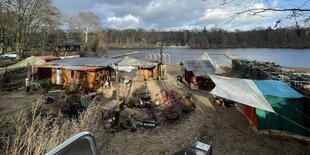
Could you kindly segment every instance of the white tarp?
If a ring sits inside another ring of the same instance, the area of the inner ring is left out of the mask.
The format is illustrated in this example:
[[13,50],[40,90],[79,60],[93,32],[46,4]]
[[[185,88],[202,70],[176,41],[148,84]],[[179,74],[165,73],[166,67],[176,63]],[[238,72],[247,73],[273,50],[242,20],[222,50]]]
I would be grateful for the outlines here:
[[152,68],[158,64],[154,62],[145,61],[130,57],[125,57],[122,61],[118,63],[118,66],[133,66],[145,68]]
[[216,64],[213,60],[207,53],[206,51],[202,56],[197,59],[198,60],[209,60],[214,68],[215,70],[215,74],[224,74],[225,72],[220,66]]
[[151,62],[145,61],[130,57],[125,57],[123,60],[118,63],[118,68],[114,68],[121,71],[123,71],[130,72],[135,69],[137,69],[137,67],[147,68],[151,68],[157,65],[157,63],[153,62]]
[[239,79],[224,77],[220,76],[210,75],[211,79],[215,83],[216,87],[211,91],[211,94],[240,103],[271,112],[275,113],[275,112],[261,92],[252,80],[243,79]]
[[114,69],[116,69],[122,71],[130,72],[134,69],[136,68],[132,66],[119,66]]

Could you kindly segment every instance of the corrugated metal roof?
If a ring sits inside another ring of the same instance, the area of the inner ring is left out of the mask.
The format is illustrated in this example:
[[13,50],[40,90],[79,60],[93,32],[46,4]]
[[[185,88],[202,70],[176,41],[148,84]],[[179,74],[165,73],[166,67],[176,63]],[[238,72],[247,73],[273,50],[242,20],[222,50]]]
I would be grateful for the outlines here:
[[90,70],[104,69],[102,68],[104,67],[92,67],[86,66],[82,66],[79,70],[85,71]]
[[73,70],[84,71],[88,71],[100,69],[104,68],[102,67],[96,67],[82,66],[63,66],[65,67],[60,67],[60,68],[68,70]]
[[117,63],[122,60],[120,59],[114,59],[96,58],[90,58],[80,57],[76,57],[74,58],[70,58],[59,60],[49,62],[46,64],[61,65],[78,66],[94,66],[105,67],[115,63]]
[[61,69],[72,70],[78,70],[82,67],[78,66],[65,66],[60,68],[63,68]]
[[215,69],[209,60],[195,60],[193,61],[187,61],[183,62],[183,65],[187,71],[192,71],[195,76],[202,76],[215,75]]

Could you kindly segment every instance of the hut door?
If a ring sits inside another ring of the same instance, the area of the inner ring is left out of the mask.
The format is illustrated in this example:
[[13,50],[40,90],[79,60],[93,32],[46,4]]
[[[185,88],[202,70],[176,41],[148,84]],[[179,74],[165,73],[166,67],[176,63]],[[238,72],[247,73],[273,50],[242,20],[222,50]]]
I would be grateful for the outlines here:
[[58,67],[56,70],[56,83],[57,85],[61,85],[61,81],[62,83],[61,78],[61,71]]

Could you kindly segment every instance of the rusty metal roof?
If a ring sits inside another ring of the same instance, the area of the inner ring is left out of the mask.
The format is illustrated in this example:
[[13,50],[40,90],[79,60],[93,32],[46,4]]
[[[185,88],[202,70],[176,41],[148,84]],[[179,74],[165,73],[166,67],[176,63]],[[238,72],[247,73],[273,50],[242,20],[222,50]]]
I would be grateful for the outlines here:
[[49,55],[47,56],[36,56],[39,58],[46,61],[46,62],[56,60],[57,60],[61,59],[55,56]]

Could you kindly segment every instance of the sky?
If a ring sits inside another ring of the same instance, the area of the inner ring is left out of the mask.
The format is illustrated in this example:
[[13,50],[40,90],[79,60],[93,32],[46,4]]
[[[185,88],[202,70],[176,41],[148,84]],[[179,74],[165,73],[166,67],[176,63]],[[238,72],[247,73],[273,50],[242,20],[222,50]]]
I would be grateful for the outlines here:
[[[221,5],[219,0],[54,0],[54,4],[66,15],[74,15],[82,11],[91,11],[98,15],[101,19],[102,26],[106,28],[126,29],[137,28],[142,28],[148,30],[182,30],[186,29],[190,30],[195,29],[200,29],[204,27],[208,29],[215,28],[222,28],[229,31],[242,30],[248,30],[258,28],[266,28],[269,26],[273,27],[276,21],[285,17],[288,14],[284,12],[268,12],[256,16],[245,14],[234,16],[236,12],[244,10],[246,6],[251,6],[255,8],[268,7],[288,7],[293,6],[290,0],[256,0],[257,2],[253,3],[254,0],[235,0],[231,3],[225,5]],[[301,0],[296,0],[300,2]]]

